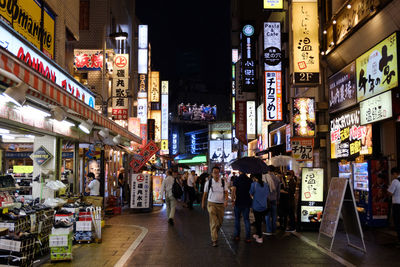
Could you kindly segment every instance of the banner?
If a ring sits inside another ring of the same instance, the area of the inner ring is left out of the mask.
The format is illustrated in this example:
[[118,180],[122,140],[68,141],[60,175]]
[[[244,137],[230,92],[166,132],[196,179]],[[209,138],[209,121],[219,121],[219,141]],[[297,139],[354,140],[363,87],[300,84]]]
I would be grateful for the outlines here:
[[150,208],[150,195],[151,187],[150,174],[132,174],[131,185],[131,199],[130,208]]
[[363,125],[382,120],[387,119],[392,117],[392,94],[391,90],[381,94],[373,97],[364,101],[360,102],[360,109],[361,125]]
[[306,138],[292,138],[291,141],[292,157],[298,161],[312,161],[313,159],[313,155],[314,139]]
[[114,120],[128,120],[128,111],[129,105],[128,101],[129,89],[129,54],[116,54],[114,58],[114,72],[116,73],[116,77],[112,79],[113,90],[112,97],[113,95],[112,102],[112,115]]
[[274,72],[270,71],[265,71],[265,86],[264,97],[265,101],[264,106],[264,121],[278,121],[282,120],[282,81],[281,72],[275,71]]
[[352,62],[341,70],[328,78],[329,96],[329,112],[335,112],[346,108],[354,105],[357,103],[356,94],[356,71],[355,62]]
[[247,139],[246,135],[247,131],[246,126],[246,117],[247,119],[246,112],[246,101],[236,101],[236,123],[235,127],[236,133],[236,138],[238,138],[243,144],[247,144]]
[[159,102],[160,100],[160,87],[159,72],[157,71],[152,71],[150,75],[150,85],[151,85],[149,89],[149,102]]
[[318,84],[320,79],[319,74],[319,32],[318,9],[318,4],[316,0],[311,0],[307,1],[301,0],[293,0],[291,5],[293,41],[292,52],[293,57],[291,60],[294,84]]
[[383,92],[389,90],[398,86],[398,71],[397,48],[397,33],[393,33],[393,34],[356,59],[357,81],[357,101],[359,102],[366,99]]
[[306,137],[314,137],[315,135],[316,124],[315,111],[314,104],[315,102],[314,98],[293,98],[293,136]]
[[142,166],[149,161],[151,157],[159,151],[159,149],[156,144],[152,141],[149,141],[146,145],[141,151],[139,155],[143,157],[140,159],[138,159],[134,158],[130,163],[130,165],[134,171],[134,172],[138,172]]

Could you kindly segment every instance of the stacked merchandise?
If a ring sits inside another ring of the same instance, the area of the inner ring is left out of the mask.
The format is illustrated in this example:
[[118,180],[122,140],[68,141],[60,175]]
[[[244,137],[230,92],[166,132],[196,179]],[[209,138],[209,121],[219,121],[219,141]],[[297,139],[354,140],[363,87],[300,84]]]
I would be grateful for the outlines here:
[[92,225],[92,219],[91,214],[90,212],[85,210],[86,209],[81,209],[79,212],[78,219],[77,217],[76,225],[75,240],[79,243],[84,242],[88,242],[88,243],[92,242],[93,238]]
[[50,253],[50,257],[51,261],[57,261],[72,260],[72,241],[73,237],[72,234],[73,230],[74,214],[69,211],[61,209],[55,214],[54,221],[54,226],[52,229],[49,239]]
[[4,265],[19,266],[32,266],[34,259],[34,246],[37,239],[37,235],[26,232],[14,232],[0,238],[0,263]]
[[38,244],[36,245],[35,252],[36,258],[43,256],[48,254],[50,250],[49,245],[49,237],[52,229],[54,218],[54,211],[53,209],[50,209],[46,210],[41,210],[36,213],[36,217],[37,223],[34,227],[38,233]]

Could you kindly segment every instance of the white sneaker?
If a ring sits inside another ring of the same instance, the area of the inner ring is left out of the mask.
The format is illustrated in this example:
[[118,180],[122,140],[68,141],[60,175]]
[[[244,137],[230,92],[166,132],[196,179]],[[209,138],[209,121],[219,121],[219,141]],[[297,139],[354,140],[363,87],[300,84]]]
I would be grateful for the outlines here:
[[262,244],[263,242],[263,238],[262,238],[256,237],[258,238],[255,238],[257,243],[258,243]]
[[267,236],[270,236],[274,234],[270,232],[269,232],[264,232],[263,234]]

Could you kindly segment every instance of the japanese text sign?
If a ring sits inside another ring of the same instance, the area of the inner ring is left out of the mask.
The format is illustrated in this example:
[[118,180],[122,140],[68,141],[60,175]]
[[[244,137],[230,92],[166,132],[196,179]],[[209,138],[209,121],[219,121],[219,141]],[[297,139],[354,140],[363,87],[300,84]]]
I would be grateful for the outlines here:
[[319,83],[319,37],[318,4],[316,0],[305,1],[303,0],[293,0],[291,5],[292,15],[292,30],[293,34],[292,61],[292,70],[294,74],[294,84],[315,84]]
[[149,100],[151,102],[159,102],[160,100],[160,87],[159,72],[155,71],[153,71],[151,72],[150,81]]
[[135,158],[130,162],[130,166],[132,167],[135,172],[138,172],[143,165],[155,154],[157,153],[159,149],[156,144],[152,141],[149,141],[141,151],[140,154],[143,157],[140,159],[135,159]]
[[397,33],[394,33],[388,37],[377,45],[356,59],[357,83],[357,101],[359,102],[366,99],[383,92],[398,86],[398,70],[397,47]]
[[264,9],[283,9],[283,0],[263,0],[263,5]]
[[247,135],[246,137],[247,130],[246,117],[247,119],[246,112],[246,101],[236,101],[236,123],[235,127],[236,133],[236,138],[238,138],[243,144],[247,144]]
[[314,105],[315,101],[314,98],[293,98],[293,135],[301,137],[314,137],[315,135],[316,122]]
[[143,174],[139,173],[141,174],[132,174],[131,185],[131,201],[130,208],[149,208],[150,206],[150,191],[151,189],[150,174]]
[[301,201],[308,202],[323,202],[323,195],[324,187],[323,189],[324,175],[324,170],[320,168],[302,168],[301,190],[302,194],[301,197]]
[[129,106],[128,102],[129,86],[129,54],[116,54],[114,60],[114,70],[116,73],[115,77],[112,82],[113,87],[112,110],[113,118],[117,120],[128,120],[128,110]]
[[282,120],[282,78],[281,72],[277,71],[271,72],[273,71],[265,71],[265,90],[264,97],[265,101],[264,106],[264,121],[278,121]]
[[373,97],[364,101],[360,102],[360,107],[361,125],[363,125],[374,122],[386,119],[392,117],[392,91],[388,91],[384,93]]
[[334,112],[351,106],[357,104],[356,97],[356,83],[355,66],[355,62],[353,62],[335,74],[328,78],[329,94],[329,111]]
[[281,45],[281,26],[280,22],[265,22],[264,25],[264,71],[282,71],[281,62],[282,58]]
[[98,50],[83,50],[75,49],[74,52],[74,65],[77,70],[81,70],[98,71],[103,67],[103,56],[102,51]]
[[330,122],[331,150],[331,158],[333,159],[337,158],[352,157],[356,157],[360,155],[372,154],[372,128],[371,124],[363,126],[360,125],[360,112],[358,109],[343,114],[337,117],[333,118]]
[[255,61],[256,57],[255,49],[254,34],[254,26],[249,24],[248,24],[243,27],[241,35],[241,51],[242,59],[241,63],[242,79],[243,79],[242,84],[242,91],[252,91],[255,87],[256,65]]
[[304,138],[292,138],[291,140],[291,144],[292,154],[293,158],[297,160],[298,161],[312,161],[313,159],[313,155],[314,139]]
[[246,103],[246,107],[247,107],[246,111],[247,117],[246,115],[247,121],[247,135],[248,139],[255,139],[256,137],[256,118],[255,101],[247,101]]

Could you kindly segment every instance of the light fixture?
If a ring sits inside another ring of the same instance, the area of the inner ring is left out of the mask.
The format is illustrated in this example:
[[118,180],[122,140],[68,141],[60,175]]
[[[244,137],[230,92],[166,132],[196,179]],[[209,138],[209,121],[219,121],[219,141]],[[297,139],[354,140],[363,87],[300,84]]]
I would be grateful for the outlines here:
[[66,119],[67,117],[67,113],[62,107],[58,106],[54,106],[50,111],[51,115],[52,118],[58,121],[62,121]]
[[26,100],[26,92],[28,88],[28,84],[22,82],[17,85],[13,87],[8,87],[2,95],[6,97],[8,102],[11,102],[17,105],[18,106],[23,106]]
[[3,134],[9,134],[10,132],[10,131],[6,129],[1,129],[0,127],[0,135]]
[[103,138],[105,139],[109,137],[109,129],[107,128],[103,128],[98,134]]
[[120,31],[115,33],[110,34],[110,37],[115,39],[116,40],[126,40],[128,37],[128,33]]
[[122,143],[123,142],[122,138],[120,134],[118,134],[118,135],[114,137],[112,141],[117,145]]
[[324,29],[323,34],[327,34],[327,31],[325,30]]
[[321,54],[322,56],[326,54],[325,53],[324,51],[321,51]]
[[336,24],[337,23],[336,20],[332,20],[334,21],[331,23]]
[[348,4],[347,7],[347,9],[351,9],[352,5],[351,7],[351,4]]
[[331,41],[330,46],[333,46],[334,44],[334,42],[332,42]]
[[5,139],[6,140],[13,140],[16,138],[14,137],[16,136],[3,134],[1,135],[3,140]]
[[89,120],[81,122],[78,127],[85,133],[89,135],[93,128],[93,121],[89,119]]
[[26,105],[21,107],[20,106],[19,110],[24,117],[33,118],[44,118],[49,117],[52,115],[48,112],[29,105]]

